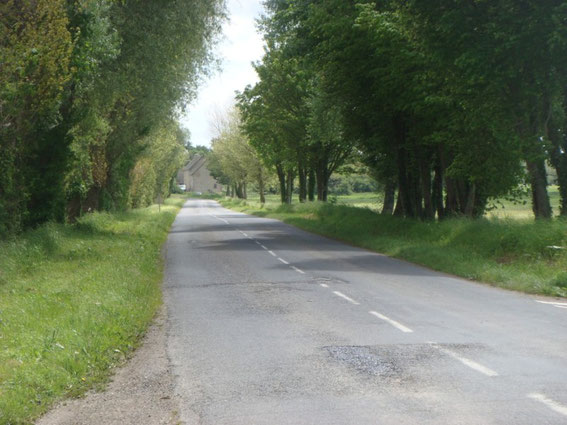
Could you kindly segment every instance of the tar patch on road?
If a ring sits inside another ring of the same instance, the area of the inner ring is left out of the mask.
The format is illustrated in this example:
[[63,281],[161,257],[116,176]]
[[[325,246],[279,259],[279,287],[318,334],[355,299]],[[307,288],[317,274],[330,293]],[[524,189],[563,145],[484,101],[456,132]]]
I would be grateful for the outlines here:
[[382,356],[372,347],[366,346],[329,346],[323,348],[327,350],[332,359],[343,365],[353,369],[359,373],[364,375],[377,376],[393,376],[399,374],[400,369],[396,362]]
[[[399,344],[397,345],[350,346],[326,346],[322,348],[327,354],[332,362],[336,363],[353,371],[361,378],[377,379],[385,379],[400,382],[429,380],[426,376],[440,364],[451,360],[431,344]],[[445,347],[460,353],[483,350],[483,347],[476,344],[437,344],[438,347]]]

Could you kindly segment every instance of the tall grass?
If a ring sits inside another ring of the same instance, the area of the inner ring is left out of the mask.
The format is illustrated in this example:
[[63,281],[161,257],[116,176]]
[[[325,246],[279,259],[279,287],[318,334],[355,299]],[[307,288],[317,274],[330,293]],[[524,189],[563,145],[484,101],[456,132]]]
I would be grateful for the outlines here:
[[224,206],[261,216],[269,216],[304,229],[392,256],[424,265],[433,269],[519,291],[552,296],[567,296],[567,222],[562,220],[543,221],[489,218],[476,220],[454,219],[437,222],[426,222],[381,215],[371,209],[328,204],[314,203],[262,207],[258,204],[241,201],[223,200]]
[[107,379],[110,369],[122,361],[136,345],[161,302],[160,284],[162,273],[160,250],[174,217],[185,198],[177,197],[166,201],[160,212],[156,206],[120,214],[97,213],[86,216],[75,225],[48,224],[11,241],[0,242],[0,424],[26,424],[43,412],[58,398],[80,394]]

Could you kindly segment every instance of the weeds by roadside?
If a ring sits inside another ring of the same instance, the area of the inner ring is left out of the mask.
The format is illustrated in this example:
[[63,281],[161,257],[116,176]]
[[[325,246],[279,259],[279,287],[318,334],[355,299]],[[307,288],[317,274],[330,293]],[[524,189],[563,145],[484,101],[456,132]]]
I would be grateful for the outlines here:
[[166,201],[159,214],[157,206],[117,214],[99,213],[87,215],[74,226],[50,224],[26,233],[11,241],[0,242],[0,424],[26,424],[43,412],[56,400],[66,396],[76,396],[97,385],[105,382],[114,366],[124,360],[136,345],[161,302],[160,284],[162,275],[160,250],[177,212],[186,198],[178,195]]

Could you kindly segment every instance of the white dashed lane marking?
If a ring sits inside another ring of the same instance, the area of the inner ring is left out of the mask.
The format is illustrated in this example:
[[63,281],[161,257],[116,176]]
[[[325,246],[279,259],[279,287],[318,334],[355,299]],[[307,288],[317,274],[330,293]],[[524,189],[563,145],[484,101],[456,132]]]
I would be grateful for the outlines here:
[[271,255],[275,257],[277,257],[275,253],[273,251],[269,250],[268,251],[270,254]]
[[359,305],[361,304],[346,295],[338,291],[333,291],[334,294],[338,296],[355,305]]
[[321,283],[320,286],[324,288],[328,288],[329,286],[327,284]]
[[369,311],[369,315],[370,314],[388,323],[404,333],[411,333],[414,331],[409,328],[394,320],[386,316],[375,311]]
[[531,399],[539,402],[545,405],[552,410],[564,416],[567,416],[567,407],[549,398],[542,394],[538,393],[531,393],[526,396]]
[[294,266],[291,266],[292,269],[301,274],[305,274],[305,272],[298,268]]
[[225,223],[226,224],[231,224],[228,221],[228,220],[218,217],[217,216],[213,214],[208,214],[212,217]]
[[537,300],[533,300],[539,303],[544,304],[550,305],[557,308],[567,309],[567,303],[563,302],[547,301]]
[[284,264],[289,265],[289,264],[290,263],[285,260],[279,257],[277,259]]
[[489,377],[494,377],[498,376],[498,373],[491,369],[479,363],[461,356],[454,352],[448,349],[441,347],[434,343],[429,343],[441,352],[450,356],[459,361],[466,366],[472,369]]

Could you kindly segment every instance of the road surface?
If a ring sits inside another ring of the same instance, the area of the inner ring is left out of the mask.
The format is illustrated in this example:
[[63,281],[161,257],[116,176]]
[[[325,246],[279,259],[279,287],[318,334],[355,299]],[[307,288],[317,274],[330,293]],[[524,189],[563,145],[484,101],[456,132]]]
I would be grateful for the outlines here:
[[169,314],[168,351],[181,401],[180,417],[185,424],[238,425],[322,424],[326,425],[479,424],[567,424],[567,303],[514,293],[459,279],[317,236],[276,221],[233,212],[207,200],[189,200],[177,217],[167,243],[165,297]]

